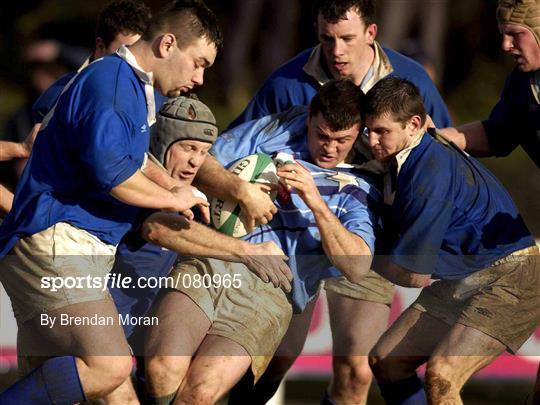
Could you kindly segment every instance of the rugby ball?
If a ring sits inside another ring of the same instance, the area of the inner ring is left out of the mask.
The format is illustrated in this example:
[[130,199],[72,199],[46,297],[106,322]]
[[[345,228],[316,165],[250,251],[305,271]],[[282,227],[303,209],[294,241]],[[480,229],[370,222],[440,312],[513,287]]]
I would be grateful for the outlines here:
[[[247,220],[243,214],[239,203],[230,201],[226,201],[216,198],[212,198],[210,207],[211,219],[214,226],[218,231],[233,237],[241,237],[247,235]],[[247,156],[234,162],[229,168],[232,173],[249,182],[254,183],[279,184],[279,179],[276,173],[276,167],[272,159],[269,155],[260,153]],[[276,192],[272,192],[270,196],[273,201],[276,197]]]

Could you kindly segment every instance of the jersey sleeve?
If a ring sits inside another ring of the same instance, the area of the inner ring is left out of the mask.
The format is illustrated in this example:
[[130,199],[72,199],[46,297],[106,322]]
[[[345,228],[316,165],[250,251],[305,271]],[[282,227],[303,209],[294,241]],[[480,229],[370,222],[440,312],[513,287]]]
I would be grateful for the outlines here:
[[142,236],[142,228],[145,220],[153,214],[160,212],[159,210],[149,209],[140,209],[138,214],[133,224],[131,231],[126,234],[123,238],[121,243],[125,244],[126,248],[130,251],[136,251],[143,247],[147,242]]
[[447,201],[416,197],[410,199],[402,206],[398,208],[395,217],[398,233],[397,239],[393,245],[390,258],[392,262],[412,272],[432,275],[435,271],[440,249],[451,220],[454,205]]
[[305,119],[304,119],[307,109],[301,106],[289,109],[289,110],[244,123],[221,134],[216,141],[210,152],[223,166],[227,166],[236,160],[245,156],[255,153],[264,153],[271,154],[278,151],[288,140],[295,128],[304,127]]
[[487,120],[482,122],[487,136],[490,147],[496,156],[507,156],[519,145],[520,137],[513,135],[525,130],[520,128],[520,124],[522,119],[511,98],[513,86],[518,85],[512,82],[512,75],[506,81],[499,100],[491,112]]
[[107,193],[133,175],[140,168],[140,164],[131,153],[131,146],[132,126],[125,117],[112,110],[98,111],[88,115],[78,126],[78,134],[77,145],[79,157],[86,174],[97,186],[100,191]]
[[240,158],[251,154],[256,153],[259,134],[262,129],[268,121],[265,117],[264,119],[251,121],[229,130],[219,135],[210,152],[222,165],[226,167],[236,160]]
[[355,234],[363,239],[370,249],[371,253],[375,254],[375,236],[380,225],[380,206],[381,202],[378,196],[371,195],[356,187],[349,187],[342,191],[348,194],[347,202],[338,214],[338,218],[343,226],[350,232]]

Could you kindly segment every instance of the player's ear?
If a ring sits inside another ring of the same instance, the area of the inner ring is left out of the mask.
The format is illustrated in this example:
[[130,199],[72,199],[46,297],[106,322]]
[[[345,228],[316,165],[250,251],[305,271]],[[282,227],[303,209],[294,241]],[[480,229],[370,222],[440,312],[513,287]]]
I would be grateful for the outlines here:
[[375,24],[369,24],[366,28],[366,37],[368,44],[373,45],[374,42],[378,31],[378,26]]
[[420,116],[416,115],[414,115],[409,121],[408,125],[413,133],[415,133],[419,131],[422,126],[422,121]]
[[176,45],[176,38],[174,34],[170,33],[166,33],[157,39],[158,41],[158,49],[157,49],[159,57],[164,58],[168,58],[174,52]]

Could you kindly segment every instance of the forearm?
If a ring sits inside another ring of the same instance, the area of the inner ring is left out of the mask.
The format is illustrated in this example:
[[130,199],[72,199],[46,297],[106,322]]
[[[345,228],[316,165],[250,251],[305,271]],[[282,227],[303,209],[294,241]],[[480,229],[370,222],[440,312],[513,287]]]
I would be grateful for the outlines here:
[[168,190],[155,183],[144,175],[139,169],[132,176],[122,183],[111,190],[111,195],[121,201],[127,204],[143,208],[147,208],[171,210],[176,210],[178,203],[172,193]]
[[22,143],[18,143],[6,141],[0,141],[0,161],[4,161],[13,159],[18,158],[27,158],[29,155],[29,153]]
[[154,161],[152,157],[148,154],[148,159],[145,166],[142,171],[144,175],[155,183],[168,190],[176,186],[179,186],[180,183],[171,177],[168,173],[164,167]]
[[421,288],[427,285],[431,277],[429,274],[424,274],[414,273],[405,269],[402,267],[391,262],[385,258],[378,258],[374,263],[373,269],[379,274],[395,284],[400,286],[412,288]]
[[195,178],[194,185],[206,194],[225,200],[239,201],[242,199],[243,185],[244,181],[237,176],[227,170],[219,163],[215,157],[208,155],[204,163],[200,168]]
[[474,156],[481,157],[492,156],[493,154],[483,124],[479,121],[470,123],[454,128],[445,128],[439,130],[444,136],[455,143],[458,147]]
[[239,239],[235,239],[219,233],[209,228],[194,221],[190,221],[181,215],[162,213],[155,213],[145,220],[142,229],[142,237],[146,240],[157,245],[162,246],[179,254],[200,257],[206,257],[219,259],[229,261],[242,262],[242,257],[247,254],[246,246],[249,243]]
[[1,184],[0,185],[0,216],[3,216],[9,212],[12,208],[13,200],[14,196],[13,193]]
[[372,259],[372,253],[363,239],[349,231],[343,226],[339,220],[330,210],[322,199],[319,203],[311,207],[313,213],[319,230],[324,251],[331,262],[346,278],[352,282],[358,282],[367,274],[370,268]]
[[0,161],[9,160],[19,158],[29,158],[36,137],[41,127],[41,122],[34,125],[24,141],[20,143],[5,141],[0,141]]

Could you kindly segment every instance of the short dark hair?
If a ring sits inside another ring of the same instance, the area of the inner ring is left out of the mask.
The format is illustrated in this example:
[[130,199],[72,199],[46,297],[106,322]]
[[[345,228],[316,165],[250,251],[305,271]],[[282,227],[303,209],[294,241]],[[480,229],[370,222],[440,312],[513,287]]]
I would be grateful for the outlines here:
[[142,1],[136,0],[115,0],[103,8],[98,17],[95,36],[101,38],[106,46],[109,46],[115,39],[118,34],[123,33],[130,33],[142,35],[146,31],[151,18],[151,11]]
[[348,10],[352,8],[357,12],[365,24],[367,26],[375,23],[376,5],[376,0],[316,0],[314,6],[314,14],[316,21],[320,13],[326,22],[335,23],[344,18]]
[[392,118],[404,125],[415,115],[420,116],[422,126],[425,122],[426,118],[426,113],[423,102],[423,99],[416,86],[408,80],[392,76],[383,79],[376,83],[374,87],[367,93],[363,110],[364,116],[368,115],[376,117],[379,117],[385,114],[390,114]]
[[209,43],[213,43],[218,51],[222,48],[223,36],[216,16],[207,6],[202,0],[177,0],[170,3],[159,12],[152,20],[147,31],[143,37],[146,40],[150,40],[161,33],[171,32],[176,36],[179,48],[184,49],[193,43],[197,38],[206,38]]
[[346,130],[357,124],[362,125],[363,121],[361,111],[363,100],[365,96],[361,89],[357,86],[349,79],[345,78],[329,81],[320,88],[318,92],[311,101],[309,108],[309,114],[310,118],[320,112],[331,130],[336,131]]

